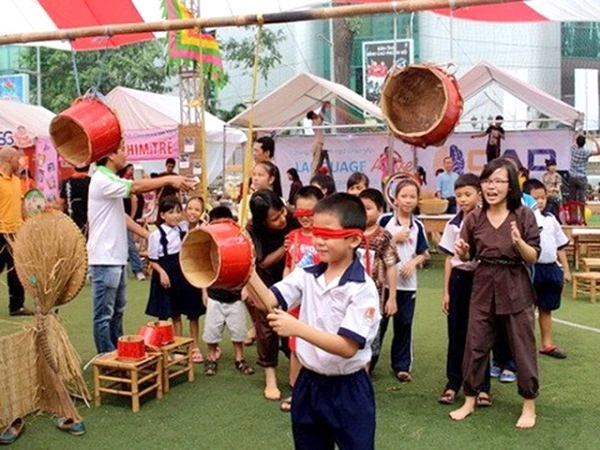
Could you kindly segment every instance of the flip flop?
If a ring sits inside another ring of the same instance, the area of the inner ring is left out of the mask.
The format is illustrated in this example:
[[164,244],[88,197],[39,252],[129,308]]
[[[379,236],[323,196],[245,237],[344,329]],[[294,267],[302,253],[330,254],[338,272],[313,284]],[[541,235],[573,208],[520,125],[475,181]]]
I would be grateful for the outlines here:
[[552,357],[558,359],[563,359],[567,358],[567,354],[560,350],[557,346],[553,345],[545,347],[539,351],[540,354]]
[[493,398],[491,394],[483,393],[482,391],[477,397],[476,401],[476,405],[479,407],[488,407],[492,406],[493,402]]
[[279,389],[277,388],[265,388],[264,392],[264,396],[267,400],[274,401],[279,401],[281,397],[281,393]]
[[440,396],[438,399],[438,403],[445,405],[450,405],[454,403],[455,401],[456,396],[456,392],[454,390],[450,389],[446,389]]

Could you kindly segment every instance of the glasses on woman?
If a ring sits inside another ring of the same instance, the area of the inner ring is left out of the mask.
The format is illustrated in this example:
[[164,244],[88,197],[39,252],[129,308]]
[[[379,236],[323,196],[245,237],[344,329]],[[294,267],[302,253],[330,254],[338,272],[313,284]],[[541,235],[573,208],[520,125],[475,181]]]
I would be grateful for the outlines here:
[[481,185],[487,186],[491,185],[495,187],[498,187],[504,184],[508,184],[510,180],[490,179],[486,179],[481,181]]

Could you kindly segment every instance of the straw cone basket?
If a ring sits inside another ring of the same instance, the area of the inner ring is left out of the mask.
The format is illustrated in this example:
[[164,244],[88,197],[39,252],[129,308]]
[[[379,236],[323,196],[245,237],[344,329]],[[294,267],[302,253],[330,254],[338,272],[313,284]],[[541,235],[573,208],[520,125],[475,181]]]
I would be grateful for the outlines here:
[[[35,301],[35,324],[29,329],[33,329],[34,354],[33,358],[20,363],[36,368],[35,389],[35,408],[26,412],[32,412],[39,409],[61,416],[82,420],[71,398],[71,394],[89,399],[89,393],[81,372],[81,360],[69,340],[65,329],[52,310],[73,300],[83,287],[87,270],[87,261],[85,239],[74,223],[63,213],[56,211],[50,211],[33,216],[26,221],[10,244],[17,273],[26,291]],[[10,402],[17,404],[22,403],[22,399],[32,394],[17,390],[8,397]],[[18,360],[6,360],[4,364],[14,367]],[[23,408],[14,408],[22,412]]]
[[85,238],[73,221],[63,213],[56,211],[48,211],[34,216],[26,221],[19,231],[12,245],[12,249],[18,276],[27,294],[39,301],[43,314],[49,312],[51,308],[65,304],[74,299],[83,287],[87,271],[87,256]]

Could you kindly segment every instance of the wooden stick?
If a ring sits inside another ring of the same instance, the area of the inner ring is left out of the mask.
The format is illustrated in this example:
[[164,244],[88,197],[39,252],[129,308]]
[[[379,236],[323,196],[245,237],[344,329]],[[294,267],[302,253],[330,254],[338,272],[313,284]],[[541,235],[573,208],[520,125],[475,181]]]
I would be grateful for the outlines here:
[[456,9],[471,6],[514,3],[522,0],[402,0],[397,1],[319,8],[275,13],[207,18],[201,18],[177,20],[166,20],[158,22],[124,24],[75,28],[51,31],[10,34],[0,35],[0,45],[29,43],[34,42],[63,40],[68,41],[79,38],[121,35],[148,32],[157,32],[174,31],[195,28],[215,28],[235,26],[236,27],[261,24],[271,24],[358,16],[391,13],[406,13],[452,7]]

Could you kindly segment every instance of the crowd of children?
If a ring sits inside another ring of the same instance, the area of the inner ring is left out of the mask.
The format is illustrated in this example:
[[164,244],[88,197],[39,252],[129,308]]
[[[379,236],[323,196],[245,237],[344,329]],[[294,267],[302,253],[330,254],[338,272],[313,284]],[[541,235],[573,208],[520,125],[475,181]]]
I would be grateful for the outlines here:
[[[375,430],[375,401],[369,377],[375,369],[389,323],[394,324],[390,360],[394,376],[401,382],[411,382],[413,355],[412,331],[417,295],[417,269],[430,259],[426,229],[415,214],[420,195],[420,186],[410,175],[395,184],[393,211],[386,213],[386,203],[380,190],[370,188],[367,175],[355,173],[347,181],[347,193],[335,193],[335,184],[328,174],[315,174],[310,185],[297,188],[289,206],[273,189],[275,171],[269,161],[256,164],[252,176],[251,219],[247,229],[255,248],[259,287],[234,291],[211,288],[202,292],[190,286],[182,275],[178,257],[184,235],[206,220],[234,219],[229,207],[215,206],[207,215],[202,198],[190,198],[184,211],[177,198],[165,197],[159,207],[160,224],[149,238],[149,257],[154,270],[147,313],[160,319],[172,318],[176,333],[181,331],[181,315],[187,315],[195,345],[194,362],[205,362],[205,376],[216,375],[221,351],[219,346],[225,326],[229,329],[233,345],[235,368],[247,376],[255,373],[244,357],[247,311],[256,329],[258,363],[265,371],[265,399],[280,400],[276,369],[280,350],[290,357],[289,382],[293,393],[280,404],[281,411],[292,413],[293,434],[297,448],[328,448],[335,443],[342,448],[372,448]],[[524,407],[516,427],[529,428],[535,425],[535,402],[539,389],[534,331],[534,308],[538,306],[541,335],[540,353],[557,358],[567,357],[552,340],[551,312],[559,307],[563,284],[571,278],[564,249],[568,241],[555,217],[545,211],[549,194],[544,183],[531,179],[524,184],[522,193],[513,160],[498,157],[487,164],[481,175],[461,174],[453,185],[458,212],[446,225],[438,247],[445,254],[442,310],[447,316],[446,384],[438,400],[442,404],[453,404],[462,388],[465,396],[464,405],[449,414],[453,420],[463,420],[478,407],[492,406],[490,357],[511,361]],[[200,351],[198,317],[206,312],[203,340],[209,349],[205,358]],[[277,309],[269,314],[264,308],[265,301]]]

